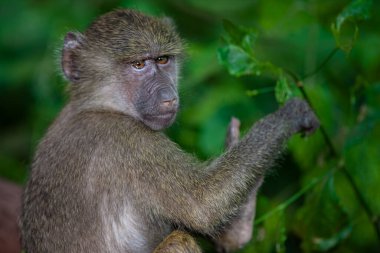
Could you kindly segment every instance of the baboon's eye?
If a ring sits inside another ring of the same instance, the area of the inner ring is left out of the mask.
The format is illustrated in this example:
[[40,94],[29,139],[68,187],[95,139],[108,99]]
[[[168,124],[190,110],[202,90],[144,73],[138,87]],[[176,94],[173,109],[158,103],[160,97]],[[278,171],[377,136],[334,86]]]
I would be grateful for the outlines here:
[[132,66],[137,69],[139,69],[139,70],[144,68],[145,66],[145,61],[141,60],[140,61],[136,61],[132,63]]
[[155,59],[156,63],[161,64],[166,64],[169,60],[169,56],[160,56]]

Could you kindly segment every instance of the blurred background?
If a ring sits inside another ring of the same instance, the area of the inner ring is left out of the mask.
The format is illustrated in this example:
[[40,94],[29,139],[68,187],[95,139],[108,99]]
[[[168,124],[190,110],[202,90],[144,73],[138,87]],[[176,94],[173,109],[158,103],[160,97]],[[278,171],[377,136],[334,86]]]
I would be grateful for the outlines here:
[[[218,58],[217,51],[226,46],[226,32],[223,28],[223,19],[254,30],[258,35],[255,45],[255,56],[298,75],[324,127],[326,137],[320,132],[309,138],[293,137],[287,150],[265,182],[258,200],[257,223],[252,242],[241,252],[379,252],[380,248],[380,71],[380,30],[379,1],[354,1],[359,9],[369,3],[369,19],[351,24],[358,34],[349,53],[336,49],[336,42],[331,27],[337,17],[353,1],[307,0],[220,0],[216,1],[190,0],[177,1],[173,0],[91,0],[54,0],[1,0],[0,8],[0,179],[21,186],[25,183],[36,145],[67,100],[66,83],[61,74],[59,60],[63,37],[67,31],[83,31],[96,16],[119,7],[135,8],[147,14],[173,17],[181,36],[189,43],[180,81],[181,109],[176,122],[166,133],[186,150],[202,159],[209,159],[223,152],[226,129],[232,116],[240,118],[243,134],[258,119],[278,108],[274,90],[276,78],[271,75],[252,74],[232,76]],[[337,154],[331,154],[326,135],[335,148]],[[203,240],[205,252],[213,252],[211,245]],[[0,218],[0,231],[7,229]],[[2,240],[0,232],[0,253]]]

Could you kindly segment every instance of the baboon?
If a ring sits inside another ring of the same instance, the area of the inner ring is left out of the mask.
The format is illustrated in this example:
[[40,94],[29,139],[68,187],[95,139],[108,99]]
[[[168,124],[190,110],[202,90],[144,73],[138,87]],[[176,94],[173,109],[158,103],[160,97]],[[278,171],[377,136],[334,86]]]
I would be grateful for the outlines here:
[[222,155],[212,161],[205,163],[184,152],[160,131],[172,124],[178,111],[179,99],[177,89],[178,74],[183,54],[183,43],[170,19],[147,16],[137,11],[125,9],[119,9],[101,16],[92,23],[84,33],[70,32],[65,36],[61,62],[63,74],[70,83],[69,90],[70,99],[39,144],[33,160],[30,176],[24,193],[21,219],[23,248],[29,253],[42,252],[157,252],[201,252],[200,248],[190,234],[195,233],[216,237],[221,228],[236,214],[281,152],[285,142],[293,133],[312,133],[318,126],[318,120],[305,101],[298,99],[291,100],[278,110],[257,122],[245,136]]

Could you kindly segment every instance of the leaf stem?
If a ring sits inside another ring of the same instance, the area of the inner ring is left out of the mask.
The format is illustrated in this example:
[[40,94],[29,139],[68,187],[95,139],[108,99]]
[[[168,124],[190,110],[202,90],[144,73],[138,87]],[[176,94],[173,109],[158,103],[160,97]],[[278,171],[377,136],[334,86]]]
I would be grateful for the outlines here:
[[256,218],[255,225],[255,226],[261,223],[276,213],[287,208],[290,205],[297,200],[303,195],[311,188],[321,181],[327,175],[323,175],[323,176],[316,178],[313,179],[309,184],[304,187],[299,191],[293,195],[288,199],[282,203],[277,206],[277,207],[266,213],[257,219]]
[[[355,193],[360,204],[363,208],[370,221],[374,227],[376,233],[379,241],[380,241],[380,217],[375,215],[370,208],[368,204],[362,194],[354,179],[348,171],[346,166],[342,163],[340,167],[342,171]],[[335,159],[341,160],[340,156],[337,152],[324,126],[321,123],[320,130],[322,134],[324,140],[326,144],[330,148],[330,153]],[[298,87],[303,97],[307,101],[311,108],[315,111],[307,94],[304,88],[303,82],[300,80],[295,80]],[[294,78],[294,75],[291,76]]]
[[309,73],[305,74],[302,79],[303,80],[304,80],[314,75],[320,71],[321,69],[325,67],[325,66],[330,60],[339,50],[339,48],[337,47],[335,47],[323,61],[317,68]]
[[366,201],[360,191],[354,180],[354,179],[347,169],[343,164],[342,169],[342,171],[345,176],[351,185],[357,197],[365,212],[369,218],[374,227],[376,233],[379,240],[380,242],[380,221],[379,216],[374,215],[374,214],[366,202]]

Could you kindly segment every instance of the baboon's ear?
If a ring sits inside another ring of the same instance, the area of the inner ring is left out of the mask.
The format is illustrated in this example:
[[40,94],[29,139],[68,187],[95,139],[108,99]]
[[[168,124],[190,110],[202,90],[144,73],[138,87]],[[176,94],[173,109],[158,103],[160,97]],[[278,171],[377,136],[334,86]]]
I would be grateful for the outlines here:
[[62,52],[61,65],[65,78],[74,83],[80,81],[80,71],[78,61],[79,55],[79,51],[82,45],[84,40],[84,36],[80,33],[68,32],[64,39],[64,44]]

